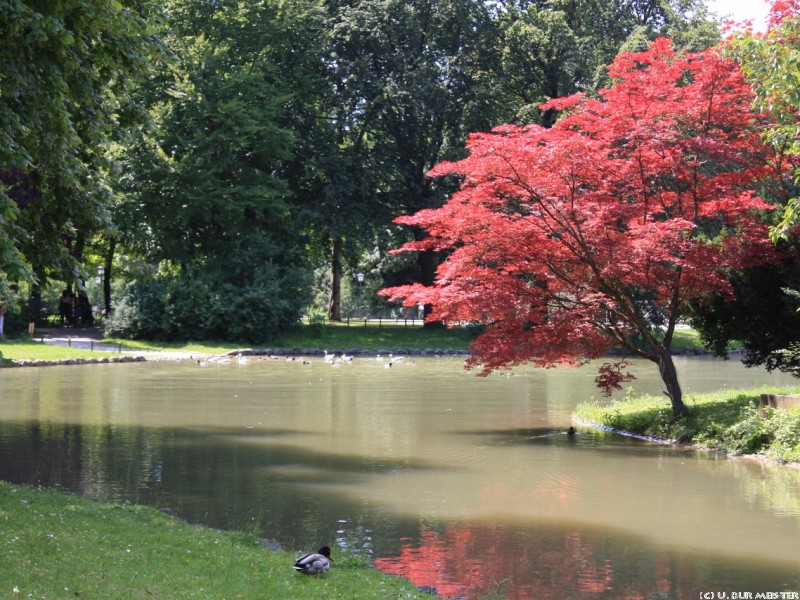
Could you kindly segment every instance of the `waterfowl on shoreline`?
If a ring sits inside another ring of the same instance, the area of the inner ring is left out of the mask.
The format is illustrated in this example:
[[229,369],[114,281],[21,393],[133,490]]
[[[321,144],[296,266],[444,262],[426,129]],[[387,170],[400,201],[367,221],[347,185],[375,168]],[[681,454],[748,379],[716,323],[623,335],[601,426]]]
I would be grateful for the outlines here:
[[293,569],[300,573],[317,576],[329,570],[331,565],[330,550],[329,546],[323,546],[315,553],[305,554],[296,560]]

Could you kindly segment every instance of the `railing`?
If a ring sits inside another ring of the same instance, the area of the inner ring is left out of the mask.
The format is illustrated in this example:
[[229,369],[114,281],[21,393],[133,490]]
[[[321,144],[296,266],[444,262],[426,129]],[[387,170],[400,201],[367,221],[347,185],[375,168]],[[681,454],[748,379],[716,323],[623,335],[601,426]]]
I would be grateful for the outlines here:
[[342,319],[342,322],[348,326],[355,325],[360,325],[366,327],[371,323],[380,327],[384,324],[390,324],[399,325],[402,323],[403,327],[413,326],[411,327],[424,325],[424,320],[420,319],[400,317],[391,317],[387,318],[379,316],[377,317],[347,317]]
[[[424,319],[418,317],[394,315],[376,315],[375,314],[362,316],[351,315],[342,317],[341,321],[334,321],[347,326],[376,326],[381,327],[385,325],[409,327],[420,327],[424,325]],[[303,322],[307,324],[323,324],[331,322],[328,318],[320,316],[307,316],[303,318]]]

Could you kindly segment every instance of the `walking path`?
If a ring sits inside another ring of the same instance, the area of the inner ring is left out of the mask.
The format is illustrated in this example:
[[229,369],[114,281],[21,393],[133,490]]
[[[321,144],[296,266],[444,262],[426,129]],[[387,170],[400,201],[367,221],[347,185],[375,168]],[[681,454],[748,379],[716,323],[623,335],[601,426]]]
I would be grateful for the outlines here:
[[54,345],[67,346],[75,348],[111,352],[120,352],[120,348],[118,344],[101,343],[103,337],[100,331],[93,328],[69,327],[43,327],[35,330],[33,339],[40,340],[45,343]]

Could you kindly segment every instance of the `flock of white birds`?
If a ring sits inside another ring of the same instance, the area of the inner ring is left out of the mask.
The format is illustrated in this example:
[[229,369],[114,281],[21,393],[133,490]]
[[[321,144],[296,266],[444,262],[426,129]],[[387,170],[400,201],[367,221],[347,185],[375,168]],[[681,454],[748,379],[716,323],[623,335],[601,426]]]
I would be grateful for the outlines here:
[[[247,365],[254,359],[260,361],[267,361],[284,360],[288,362],[296,362],[303,365],[310,365],[314,362],[310,359],[294,356],[285,357],[272,355],[252,357],[241,354],[225,354],[208,357],[191,358],[198,366],[205,367],[212,365],[218,366],[231,364],[242,365]],[[334,368],[338,368],[344,365],[353,364],[354,356],[343,353],[338,355],[325,350],[323,357],[324,363]],[[392,352],[385,356],[380,354],[375,357],[376,361],[383,364],[384,368],[391,368],[395,365],[400,364],[412,366],[416,364],[414,360],[408,360],[402,355],[395,356]]]

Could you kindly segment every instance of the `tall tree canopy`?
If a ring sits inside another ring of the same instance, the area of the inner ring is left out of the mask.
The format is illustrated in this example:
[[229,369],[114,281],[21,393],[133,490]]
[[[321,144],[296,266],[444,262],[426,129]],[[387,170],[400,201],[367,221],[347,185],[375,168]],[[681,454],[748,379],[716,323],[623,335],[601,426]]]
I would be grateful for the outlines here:
[[[765,175],[770,154],[759,138],[759,122],[751,110],[752,94],[733,61],[720,59],[717,51],[677,54],[666,39],[659,39],[644,52],[619,55],[608,71],[615,84],[594,100],[577,95],[546,105],[567,112],[552,128],[506,126],[469,138],[467,159],[439,164],[430,175],[464,177],[460,190],[443,207],[400,218],[398,222],[423,228],[430,237],[404,246],[403,251],[451,250],[432,287],[413,285],[387,289],[381,293],[410,305],[421,302],[434,304],[433,318],[452,324],[465,321],[486,323],[486,331],[474,342],[468,365],[482,367],[484,372],[529,361],[544,366],[596,359],[616,345],[657,364],[675,414],[687,412],[670,349],[676,325],[686,313],[687,302],[716,292],[732,292],[724,270],[771,261],[773,251],[758,213],[769,207],[750,190],[752,178]],[[608,390],[627,376],[619,364],[602,368],[597,382]]]
[[548,100],[597,89],[605,82],[606,67],[620,51],[640,51],[658,36],[672,37],[679,48],[696,51],[715,45],[719,38],[718,28],[707,17],[703,0],[674,0],[667,2],[659,0],[508,0],[501,3],[498,19],[503,31],[502,88],[505,98],[505,119],[517,123],[537,122],[550,126],[556,117],[556,110],[540,111],[540,105]]
[[295,138],[285,113],[293,98],[287,76],[279,71],[275,54],[290,35],[291,20],[280,13],[282,3],[274,1],[246,3],[173,0],[165,4],[169,16],[163,35],[177,57],[163,71],[143,84],[140,93],[152,116],[153,125],[125,155],[126,175],[119,187],[126,199],[117,211],[126,242],[156,260],[168,259],[183,265],[223,254],[244,234],[264,229],[288,229],[287,206],[288,189],[284,175],[284,165],[291,156]]
[[[301,313],[308,280],[291,204],[290,165],[296,159],[297,132],[305,132],[309,113],[305,108],[319,83],[313,62],[321,60],[308,39],[314,39],[322,22],[315,0],[286,2],[281,0],[239,1],[170,0],[164,4],[168,17],[162,32],[176,59],[141,84],[137,94],[152,116],[152,124],[120,156],[125,169],[115,188],[121,200],[115,212],[122,249],[162,267],[153,286],[134,289],[126,319],[117,324],[120,333],[176,338],[188,336],[192,328],[202,336],[262,341],[294,323]],[[146,297],[155,300],[144,309]],[[147,328],[139,327],[148,318]]]
[[[324,166],[324,188],[305,214],[320,241],[327,241],[333,247],[333,297],[338,295],[339,248],[363,246],[378,229],[386,228],[397,213],[440,204],[444,198],[424,175],[437,161],[458,155],[469,130],[484,129],[496,122],[498,96],[493,91],[490,73],[497,70],[500,34],[485,2],[481,0],[355,0],[329,3],[331,34],[328,50],[331,98],[328,116],[335,129],[336,148],[335,161],[328,160]],[[421,278],[432,281],[434,263],[424,256],[420,261]],[[334,301],[328,314],[335,319],[339,314]]]
[[150,24],[158,20],[157,4],[146,0],[0,0],[0,203],[0,268],[14,279],[54,276],[71,279],[82,239],[109,225],[107,175],[109,166],[106,146],[121,135],[133,120],[141,116],[130,102],[129,76],[145,70],[151,57],[162,48]]

